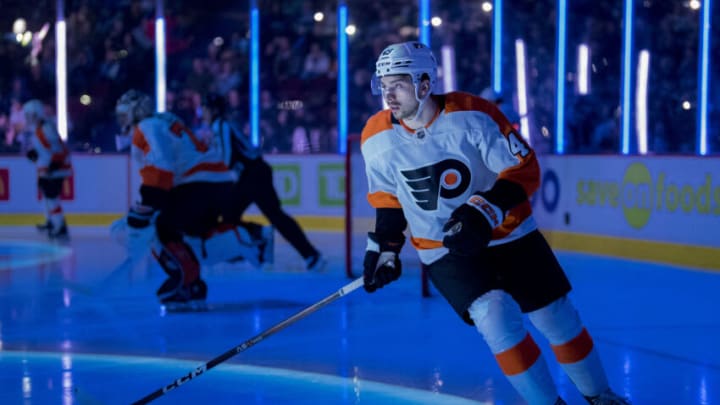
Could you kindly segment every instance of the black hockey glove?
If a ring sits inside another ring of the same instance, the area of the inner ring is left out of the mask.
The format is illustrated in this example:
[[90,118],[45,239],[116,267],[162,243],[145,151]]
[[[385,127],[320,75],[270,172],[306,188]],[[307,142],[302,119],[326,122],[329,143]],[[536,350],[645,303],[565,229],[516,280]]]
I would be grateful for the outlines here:
[[155,211],[152,207],[146,206],[139,204],[134,204],[130,209],[127,215],[127,223],[129,227],[138,229],[148,227],[154,220]]
[[442,231],[447,234],[443,239],[443,245],[453,254],[464,256],[475,256],[491,242],[492,230],[504,221],[504,213],[499,207],[489,202],[481,194],[474,194],[463,204],[454,210],[449,220],[445,224]]
[[26,156],[30,161],[35,162],[38,160],[38,153],[35,149],[31,149],[26,152]]
[[401,264],[398,255],[405,241],[405,237],[401,235],[400,239],[390,240],[384,240],[375,233],[371,232],[368,235],[368,244],[364,260],[364,270],[363,274],[364,282],[364,289],[371,293],[391,282],[397,280],[401,274]]

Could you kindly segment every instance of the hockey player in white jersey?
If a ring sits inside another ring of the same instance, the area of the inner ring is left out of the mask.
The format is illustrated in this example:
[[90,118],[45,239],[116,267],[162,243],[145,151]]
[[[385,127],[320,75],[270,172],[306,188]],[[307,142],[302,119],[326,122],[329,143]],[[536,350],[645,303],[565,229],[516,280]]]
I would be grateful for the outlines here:
[[414,41],[389,45],[377,59],[373,90],[382,95],[389,108],[371,116],[362,131],[361,144],[369,185],[368,201],[376,210],[376,227],[369,235],[364,265],[365,290],[373,292],[401,276],[401,265],[398,255],[405,241],[406,228],[422,263],[427,267],[431,281],[462,319],[480,332],[507,378],[525,400],[532,405],[563,404],[538,345],[523,324],[523,313],[550,343],[556,359],[590,404],[621,405],[628,403],[612,391],[592,339],[567,295],[571,289],[570,283],[548,244],[536,227],[529,199],[539,186],[540,172],[535,153],[493,102],[465,93],[431,94],[437,78],[437,62],[430,49],[420,42]]
[[224,226],[223,221],[230,213],[229,198],[236,176],[223,162],[221,153],[215,146],[200,139],[176,116],[171,113],[155,113],[150,96],[135,90],[129,90],[117,100],[116,115],[124,135],[131,137],[131,157],[138,165],[141,178],[140,201],[133,205],[124,221],[135,234],[144,234],[143,230],[154,230],[160,246],[152,249],[152,253],[168,277],[156,292],[161,303],[170,309],[202,305],[207,297],[207,286],[200,274],[200,261],[185,238],[196,238],[204,241],[214,230]]
[[72,174],[72,169],[69,150],[60,137],[54,123],[49,120],[45,113],[45,107],[40,100],[35,99],[26,102],[23,106],[24,113],[30,138],[30,144],[26,154],[29,160],[35,163],[37,169],[38,187],[46,206],[46,222],[37,226],[40,231],[46,232],[51,240],[67,240],[69,236],[68,230],[60,200],[63,184],[65,180]]

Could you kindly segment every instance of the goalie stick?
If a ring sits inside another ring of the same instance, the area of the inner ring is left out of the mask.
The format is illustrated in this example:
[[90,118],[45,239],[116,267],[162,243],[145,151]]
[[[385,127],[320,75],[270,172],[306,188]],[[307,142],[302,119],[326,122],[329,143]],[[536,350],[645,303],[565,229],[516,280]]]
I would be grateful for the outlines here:
[[133,405],[139,405],[146,404],[160,397],[166,393],[199,376],[214,367],[220,364],[239,353],[246,350],[273,334],[281,330],[295,322],[357,289],[363,285],[363,277],[359,277],[330,295],[290,317],[269,328],[252,338],[247,340],[186,374],[167,385],[157,390],[134,402]]

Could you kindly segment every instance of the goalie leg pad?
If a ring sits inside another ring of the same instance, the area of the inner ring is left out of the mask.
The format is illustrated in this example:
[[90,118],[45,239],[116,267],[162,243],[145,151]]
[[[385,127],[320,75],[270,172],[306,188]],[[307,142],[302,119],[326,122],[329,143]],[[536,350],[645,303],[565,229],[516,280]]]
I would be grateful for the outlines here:
[[164,243],[159,254],[153,252],[159,263],[171,280],[176,280],[177,288],[190,285],[199,279],[200,265],[195,255],[190,247],[184,242],[173,242]]
[[204,263],[213,264],[221,262],[229,262],[241,260],[246,260],[255,267],[261,267],[260,249],[257,243],[252,237],[246,228],[242,226],[228,226],[215,229],[204,239],[202,245]]
[[111,223],[110,230],[110,238],[126,248],[128,255],[135,256],[144,256],[148,251],[150,246],[156,239],[155,225],[151,225],[143,228],[134,228],[129,226],[127,222],[127,215]]

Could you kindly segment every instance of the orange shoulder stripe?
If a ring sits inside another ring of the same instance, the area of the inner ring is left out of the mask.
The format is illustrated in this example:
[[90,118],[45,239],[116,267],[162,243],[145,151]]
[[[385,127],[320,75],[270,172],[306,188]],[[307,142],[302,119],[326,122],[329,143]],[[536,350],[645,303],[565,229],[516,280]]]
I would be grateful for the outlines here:
[[377,192],[368,194],[367,199],[370,204],[373,208],[402,208],[397,197],[396,196],[386,192],[379,191]]
[[382,110],[371,117],[367,122],[361,133],[361,145],[368,139],[373,136],[385,130],[392,128],[391,114],[390,110]]
[[473,95],[469,93],[459,92],[453,92],[446,95],[445,108],[448,113],[458,111],[480,111],[490,116],[500,129],[505,136],[515,129],[510,122],[493,102],[487,100]]
[[136,126],[133,131],[132,138],[132,144],[142,150],[145,155],[149,152],[150,146],[145,137],[142,131]]
[[140,174],[142,179],[142,184],[145,185],[158,188],[165,190],[170,190],[173,185],[173,175],[170,171],[163,170],[154,166],[146,166],[140,170]]
[[43,129],[44,122],[39,125],[37,125],[35,132],[36,135],[41,144],[47,149],[50,149],[51,146]]

